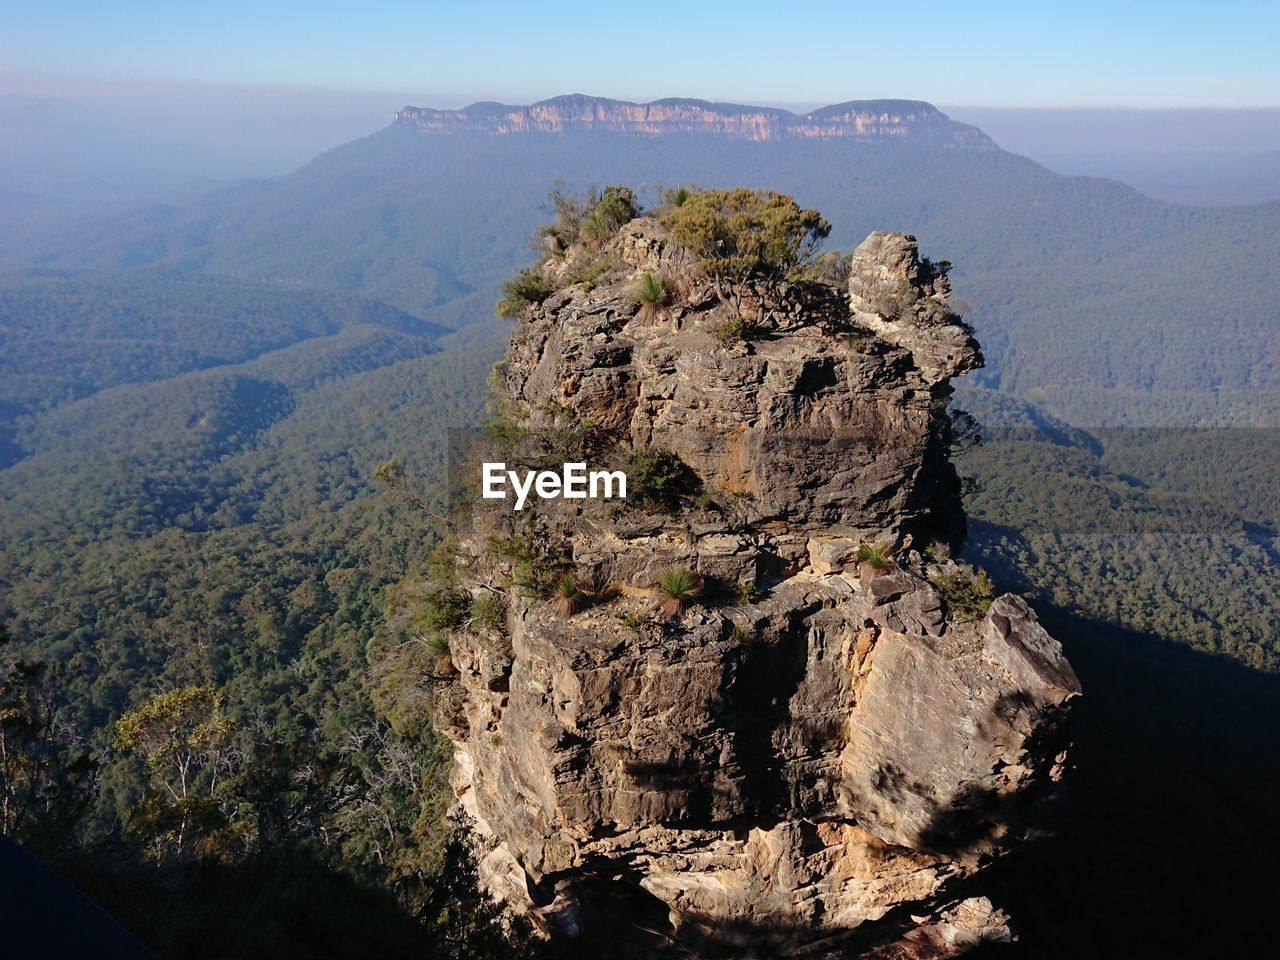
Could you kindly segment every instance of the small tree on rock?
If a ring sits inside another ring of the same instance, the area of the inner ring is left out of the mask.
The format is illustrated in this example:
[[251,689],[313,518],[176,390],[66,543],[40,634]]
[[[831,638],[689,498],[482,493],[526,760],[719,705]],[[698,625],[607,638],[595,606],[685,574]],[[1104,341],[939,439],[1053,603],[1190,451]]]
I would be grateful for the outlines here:
[[814,209],[802,209],[792,197],[772,191],[738,188],[708,190],[692,194],[664,215],[662,221],[671,230],[677,242],[698,257],[701,270],[714,286],[718,297],[741,312],[745,295],[757,300],[759,320],[769,319],[783,285],[798,278],[811,266],[821,242],[829,235],[832,226]]

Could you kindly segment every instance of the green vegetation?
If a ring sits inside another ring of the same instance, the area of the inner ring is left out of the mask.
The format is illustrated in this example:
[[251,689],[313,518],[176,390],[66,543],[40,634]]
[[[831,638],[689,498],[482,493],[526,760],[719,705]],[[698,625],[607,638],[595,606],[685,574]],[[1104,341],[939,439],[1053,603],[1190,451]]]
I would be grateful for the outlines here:
[[683,206],[691,195],[690,189],[684,186],[678,186],[664,191],[664,204],[668,206],[677,208]]
[[466,593],[435,587],[422,601],[415,606],[410,621],[414,628],[424,634],[455,628],[461,625],[468,615],[470,598]]
[[[20,412],[38,412],[123,384],[158,381],[217,365],[246,363],[272,352],[307,343],[347,355],[326,360],[327,375],[384,365],[391,360],[427,353],[443,328],[382,304],[339,292],[286,289],[273,285],[154,269],[99,276],[38,275],[0,279],[0,330],[6,345],[0,357],[0,423],[7,419],[2,409],[8,404]],[[305,365],[303,350],[293,354]]]
[[510,566],[509,584],[528,596],[536,597],[548,594],[560,578],[568,563],[568,553],[561,545],[551,543],[537,529],[533,521],[529,521],[523,528],[507,538],[490,537],[486,544],[489,554]]
[[452,532],[448,532],[427,553],[425,564],[426,572],[430,581],[443,589],[454,589],[457,585],[457,536]]
[[[715,285],[717,294],[741,313],[746,285],[753,284],[776,301],[779,286],[787,281],[799,278],[803,270],[811,265],[820,242],[828,236],[832,226],[815,209],[801,209],[792,197],[772,191],[739,188],[697,191],[664,215],[661,221],[671,229],[677,241],[698,257],[701,270]],[[759,305],[763,317],[769,311],[765,304]]]
[[621,625],[632,632],[639,633],[652,622],[652,618],[645,614],[640,614],[630,611],[626,611],[617,615]]
[[676,454],[661,450],[643,449],[631,452],[624,460],[623,468],[628,478],[628,502],[650,511],[674,513],[685,499],[697,496],[701,488],[700,479]]
[[[541,244],[545,255],[557,260],[572,255],[564,276],[565,282],[593,291],[617,266],[617,258],[602,249],[624,224],[635,218],[640,211],[631,188],[616,185],[607,187],[601,194],[590,188],[581,196],[575,195],[558,182],[548,195],[555,217],[553,222],[539,228],[538,234],[547,239]],[[552,291],[551,284],[537,265],[523,270],[503,284],[503,294],[497,305],[498,316],[519,317],[528,303],[541,303]]]
[[[48,412],[24,425],[27,460],[0,472],[0,621],[14,626],[15,641],[0,646],[0,714],[7,759],[0,766],[3,828],[63,871],[163,956],[197,956],[213,935],[229,955],[297,954],[304,929],[324,932],[327,956],[449,954],[456,923],[475,924],[474,936],[503,938],[491,904],[466,886],[472,870],[442,817],[448,756],[430,729],[390,726],[391,707],[376,716],[365,653],[382,626],[383,587],[412,566],[447,570],[452,547],[433,518],[399,495],[377,496],[372,465],[392,460],[417,501],[438,512],[445,475],[445,424],[477,422],[490,354],[415,357],[374,369],[346,366],[344,351],[314,352],[312,339],[235,368],[194,372],[160,383],[116,387]],[[142,723],[166,714],[189,744],[216,732],[189,764]],[[258,912],[298,918],[299,927],[226,921]],[[368,915],[335,923],[355,903]],[[438,880],[447,860],[455,875]]]
[[580,284],[589,292],[595,288],[617,265],[616,258],[606,253],[598,252],[593,254],[581,256],[571,265],[566,275],[566,282],[573,284]]
[[[512,957],[524,951],[521,935],[503,922],[495,905],[478,890],[471,854],[430,811],[448,769],[436,743],[420,749],[382,727],[358,728],[369,744],[331,751],[294,736],[255,708],[240,724],[230,714],[244,709],[210,684],[166,689],[135,704],[112,726],[112,752],[84,752],[66,723],[75,717],[50,669],[14,657],[8,631],[0,628],[0,802],[5,832],[45,859],[133,930],[160,956],[205,956],[212,936],[231,955],[253,957],[286,954],[322,936],[324,956],[361,956],[372,947],[381,956]],[[133,798],[126,822],[96,812],[111,808],[112,796]],[[274,920],[246,923],[255,908],[269,911]],[[462,937],[468,946],[463,954],[454,947]],[[234,910],[237,923],[226,923],[227,910]]]
[[499,451],[505,453],[512,451],[523,437],[529,432],[523,420],[512,410],[503,408],[490,414],[480,425],[481,436]]
[[755,331],[755,326],[740,316],[719,322],[711,326],[711,333],[721,344],[726,346],[751,339]]
[[569,617],[581,610],[585,599],[584,595],[578,586],[575,577],[570,573],[563,573],[555,581],[551,588],[550,597],[551,606],[562,617]]
[[228,769],[224,756],[235,724],[222,713],[222,693],[210,685],[180,688],[159,695],[123,715],[115,724],[114,749],[143,757],[152,785],[129,813],[130,828],[142,836],[154,860],[183,855],[188,845],[196,838],[205,852],[235,847],[239,839],[216,800],[219,776]]
[[0,624],[0,750],[0,833],[44,847],[59,842],[59,838],[76,835],[93,799],[99,768],[96,758],[80,746],[66,742],[67,706],[58,689],[63,681],[62,670],[43,661],[24,659],[15,652],[13,636],[7,626]]
[[503,284],[503,295],[497,304],[496,311],[500,317],[518,317],[527,305],[536,305],[542,303],[555,289],[550,281],[537,266],[521,270],[517,275]]
[[972,391],[965,401],[984,424],[984,442],[961,455],[957,467],[973,481],[966,501],[971,523],[963,558],[988,570],[1001,587],[1025,593],[1040,607],[1055,607],[1141,635],[1155,635],[1269,671],[1280,669],[1280,579],[1276,572],[1278,513],[1275,492],[1280,486],[1269,430],[1074,429],[1039,414],[1033,420],[1025,407],[1012,411],[982,391]]
[[635,296],[640,305],[640,309],[637,315],[640,320],[650,321],[658,317],[661,313],[662,309],[671,303],[672,298],[664,279],[646,270],[642,275],[636,287]]
[[859,546],[856,556],[856,561],[866,569],[878,572],[884,572],[892,569],[895,564],[892,548],[882,543],[865,543]]
[[664,569],[659,575],[656,586],[659,593],[659,613],[662,618],[669,620],[679,618],[691,603],[703,594],[703,579],[699,573],[684,567],[674,566]]
[[557,180],[547,196],[554,215],[554,221],[540,228],[539,233],[556,239],[557,254],[580,241],[598,248],[613,236],[621,226],[639,215],[639,208],[634,192],[628,187],[617,185],[607,187],[602,193],[591,187],[582,194],[577,194],[566,187],[562,181]]
[[589,242],[598,246],[614,236],[621,226],[635,218],[639,212],[634,193],[629,187],[616,185],[607,187],[593,204],[588,200],[589,207],[581,222],[580,231],[582,237]]
[[616,227],[598,209],[592,209],[585,214],[580,225],[580,235],[588,244],[598,248],[614,235]]
[[562,180],[556,179],[552,188],[548,191],[547,198],[554,215],[553,221],[540,227],[539,233],[557,239],[560,253],[578,240],[582,219],[591,201],[589,192],[587,201],[580,199],[575,193],[568,189]]
[[470,624],[475,631],[502,634],[506,632],[508,609],[505,599],[492,593],[482,593],[473,598],[470,607]]
[[987,573],[980,569],[975,575],[962,571],[940,574],[931,581],[937,590],[950,617],[961,622],[974,622],[985,616],[994,598],[994,587]]
[[451,650],[448,637],[443,633],[436,632],[430,635],[426,638],[426,647],[429,652],[438,657],[445,657],[450,655]]

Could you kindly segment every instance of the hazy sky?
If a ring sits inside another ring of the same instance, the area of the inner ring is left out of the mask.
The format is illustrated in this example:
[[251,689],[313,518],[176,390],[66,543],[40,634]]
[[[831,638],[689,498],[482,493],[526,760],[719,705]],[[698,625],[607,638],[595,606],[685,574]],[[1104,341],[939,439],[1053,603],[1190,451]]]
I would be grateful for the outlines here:
[[181,0],[0,0],[0,89],[68,80],[150,81],[399,93],[431,105],[456,105],[479,98],[524,102],[570,91],[640,100],[676,95],[775,103],[894,97],[977,105],[1176,106],[1280,106],[1280,3],[1250,2],[1012,2],[921,4],[842,2],[616,3],[598,2],[431,3],[388,0],[188,3]]

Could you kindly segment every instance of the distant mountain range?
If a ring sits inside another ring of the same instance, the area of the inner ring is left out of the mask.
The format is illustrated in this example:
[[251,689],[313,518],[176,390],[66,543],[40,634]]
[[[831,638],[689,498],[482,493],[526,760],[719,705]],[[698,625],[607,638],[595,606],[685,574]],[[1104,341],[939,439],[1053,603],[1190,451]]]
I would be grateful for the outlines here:
[[408,106],[394,114],[396,122],[411,124],[426,132],[464,132],[497,134],[560,133],[576,129],[640,135],[707,134],[752,141],[774,141],[792,138],[874,141],[899,140],[979,150],[998,150],[994,142],[976,127],[955,122],[932,105],[921,101],[889,100],[847,101],[798,115],[781,109],[680,98],[662,99],[643,104],[574,94],[544,100],[524,107],[482,101],[457,111]]

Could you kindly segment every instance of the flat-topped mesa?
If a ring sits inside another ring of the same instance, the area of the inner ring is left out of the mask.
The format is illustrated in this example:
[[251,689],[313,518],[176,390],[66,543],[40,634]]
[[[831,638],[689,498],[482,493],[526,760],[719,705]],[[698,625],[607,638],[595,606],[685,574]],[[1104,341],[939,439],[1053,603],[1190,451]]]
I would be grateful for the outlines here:
[[951,120],[933,105],[918,101],[892,100],[853,101],[832,105],[800,115],[783,109],[678,98],[659,100],[644,104],[580,95],[566,95],[524,106],[482,102],[455,111],[408,106],[395,113],[395,121],[413,125],[425,132],[451,133],[464,132],[493,134],[556,133],[591,130],[636,135],[704,134],[756,141],[774,141],[792,138],[844,139],[871,142],[923,141],[938,146],[987,150],[997,146],[977,128]]
[[1010,934],[1006,917],[973,886],[984,865],[1038,829],[1064,763],[1064,705],[1080,691],[1071,667],[1021,597],[992,597],[989,581],[938,553],[928,561],[915,549],[963,529],[955,475],[948,460],[947,378],[981,363],[969,331],[946,306],[945,270],[918,259],[913,237],[875,233],[854,254],[847,298],[831,262],[782,282],[715,283],[707,259],[676,242],[671,212],[628,220],[589,241],[559,233],[544,260],[513,285],[519,313],[499,382],[511,460],[544,463],[565,454],[629,470],[628,500],[544,499],[516,514],[510,501],[478,499],[458,543],[457,582],[479,604],[500,598],[506,616],[462,622],[448,634],[449,666],[432,682],[435,724],[454,743],[457,804],[482,845],[481,875],[498,895],[554,937],[605,929],[616,939],[787,955],[821,942],[830,956],[943,957]]

